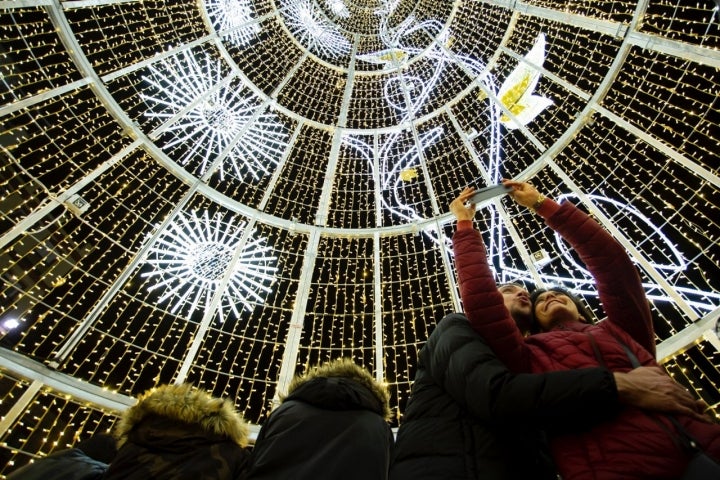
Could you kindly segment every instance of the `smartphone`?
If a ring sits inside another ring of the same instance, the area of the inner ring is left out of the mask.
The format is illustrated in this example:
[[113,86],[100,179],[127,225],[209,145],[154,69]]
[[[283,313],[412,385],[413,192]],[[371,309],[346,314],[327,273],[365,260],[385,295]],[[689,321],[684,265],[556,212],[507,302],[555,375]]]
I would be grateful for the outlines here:
[[506,194],[513,190],[512,187],[506,186],[502,184],[498,184],[485,187],[477,190],[474,194],[469,200],[469,202],[477,204],[483,201],[499,196]]

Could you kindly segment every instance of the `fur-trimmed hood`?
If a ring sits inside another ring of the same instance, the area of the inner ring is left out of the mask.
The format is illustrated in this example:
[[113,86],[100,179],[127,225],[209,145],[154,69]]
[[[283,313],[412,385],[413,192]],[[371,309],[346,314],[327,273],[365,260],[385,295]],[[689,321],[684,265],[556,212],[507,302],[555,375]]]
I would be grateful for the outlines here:
[[145,418],[152,415],[159,416],[198,426],[207,433],[225,436],[240,446],[245,447],[248,443],[249,428],[247,424],[229,400],[214,397],[207,392],[195,388],[189,384],[164,385],[143,393],[138,399],[137,403],[124,412],[115,427],[115,435],[118,440],[118,448],[126,442],[131,431]]
[[348,379],[366,388],[377,403],[379,412],[387,420],[391,418],[391,412],[389,404],[389,394],[386,386],[375,380],[368,370],[359,366],[350,358],[342,358],[330,361],[318,366],[314,367],[304,374],[295,376],[289,385],[287,395],[280,397],[283,401],[314,380],[322,378],[333,378]]

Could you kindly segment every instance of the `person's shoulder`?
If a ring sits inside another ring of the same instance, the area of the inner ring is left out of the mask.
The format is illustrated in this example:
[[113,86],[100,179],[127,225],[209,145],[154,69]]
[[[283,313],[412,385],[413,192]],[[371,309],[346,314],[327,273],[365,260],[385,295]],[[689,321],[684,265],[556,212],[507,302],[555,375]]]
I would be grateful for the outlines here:
[[442,331],[453,327],[469,325],[469,322],[466,316],[462,313],[458,312],[454,312],[447,315],[440,320],[437,324],[435,331],[439,330]]
[[455,313],[445,316],[438,324],[428,339],[428,343],[434,350],[436,345],[442,343],[446,345],[452,345],[454,349],[463,344],[470,342],[477,343],[485,343],[484,339],[473,329],[465,315],[461,313]]

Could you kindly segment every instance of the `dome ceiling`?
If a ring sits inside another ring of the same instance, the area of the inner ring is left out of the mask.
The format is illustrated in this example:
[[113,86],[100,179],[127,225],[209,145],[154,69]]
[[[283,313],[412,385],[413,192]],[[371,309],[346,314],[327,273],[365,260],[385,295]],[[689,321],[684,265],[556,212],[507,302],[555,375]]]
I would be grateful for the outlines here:
[[[163,383],[186,381],[232,399],[248,420],[260,425],[293,374],[325,359],[350,356],[389,384],[398,423],[411,387],[418,352],[439,319],[460,307],[449,240],[454,230],[447,206],[463,186],[496,184],[502,177],[529,178],[548,195],[582,204],[623,243],[636,260],[652,303],[661,359],[676,377],[717,409],[720,341],[712,331],[720,314],[718,117],[720,21],[715,3],[652,0],[648,2],[459,0],[208,0],[197,2],[27,0],[2,3],[1,79],[0,256],[2,286],[0,371],[5,457],[21,464],[34,454],[47,453],[68,425],[86,432],[109,428],[116,412],[144,390]],[[477,219],[499,280],[539,285],[560,284],[577,291],[602,316],[588,273],[562,241],[506,198],[481,204]]]

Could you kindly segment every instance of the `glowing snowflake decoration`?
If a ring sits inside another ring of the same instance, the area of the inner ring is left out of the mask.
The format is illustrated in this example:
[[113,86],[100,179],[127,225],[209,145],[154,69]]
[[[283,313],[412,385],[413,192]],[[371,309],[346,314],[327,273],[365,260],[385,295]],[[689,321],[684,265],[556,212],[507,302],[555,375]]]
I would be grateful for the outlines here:
[[333,14],[341,18],[347,18],[351,15],[345,4],[343,0],[326,0],[327,4],[330,8]]
[[[188,316],[200,308],[208,309],[219,288],[223,288],[222,298],[216,314],[222,323],[232,312],[235,318],[239,318],[238,304],[242,304],[246,310],[252,311],[256,305],[264,303],[264,299],[276,277],[276,257],[270,254],[272,249],[263,237],[255,237],[253,230],[244,244],[239,245],[245,229],[245,222],[235,225],[225,222],[218,217],[210,219],[206,212],[201,219],[193,212],[188,216],[181,214],[166,230],[151,249],[147,261],[155,269],[141,276],[156,280],[148,287],[149,291],[164,290],[157,303],[172,302],[170,313],[176,313],[182,308],[188,308]],[[233,264],[233,259],[238,248],[242,248],[237,261]]]
[[158,91],[153,95],[141,95],[153,109],[144,114],[149,117],[171,122],[160,131],[164,137],[158,144],[177,162],[203,175],[223,153],[227,148],[231,149],[218,167],[222,179],[228,170],[241,179],[251,176],[255,179],[272,171],[287,147],[289,137],[287,129],[272,112],[258,112],[259,106],[249,90],[227,83],[220,87],[212,90],[223,78],[222,62],[212,60],[207,54],[199,63],[191,52],[187,51],[149,67],[150,75],[143,78]]
[[327,20],[311,0],[289,0],[283,4],[281,11],[285,19],[287,27],[300,43],[314,53],[323,55],[331,58],[348,54],[351,46],[347,38],[331,23]]
[[260,26],[254,21],[252,3],[250,0],[204,0],[205,8],[208,14],[216,31],[232,43],[238,46],[243,46],[248,45],[253,38],[261,31]]

